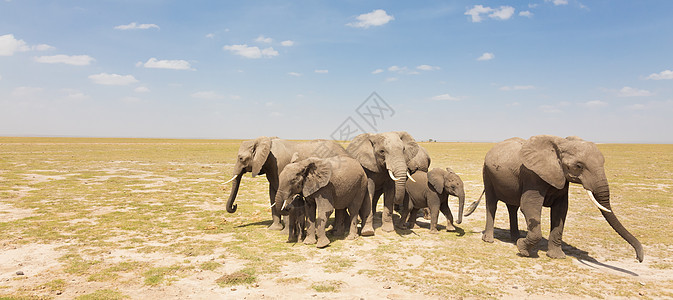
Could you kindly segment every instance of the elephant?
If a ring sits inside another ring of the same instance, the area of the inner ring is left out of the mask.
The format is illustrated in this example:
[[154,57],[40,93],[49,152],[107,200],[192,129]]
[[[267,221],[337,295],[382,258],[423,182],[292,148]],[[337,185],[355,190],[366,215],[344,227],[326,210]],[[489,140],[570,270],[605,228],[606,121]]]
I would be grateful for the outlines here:
[[293,243],[304,239],[306,235],[306,217],[304,205],[305,201],[301,195],[296,195],[289,204],[287,208],[290,212],[289,213],[289,221],[286,225],[288,228],[288,243]]
[[279,187],[275,201],[276,209],[282,213],[289,213],[293,208],[292,201],[298,199],[297,194],[301,195],[305,201],[304,205],[307,221],[307,233],[303,243],[308,244],[315,244],[319,249],[328,246],[330,242],[325,233],[326,222],[335,209],[347,209],[349,214],[349,233],[346,239],[354,239],[358,236],[357,229],[358,215],[362,220],[361,236],[369,236],[374,234],[371,212],[371,200],[367,192],[367,177],[360,164],[354,159],[348,156],[338,156],[327,158],[319,158],[313,157],[303,160],[299,160],[284,167],[279,177]]
[[[520,256],[530,256],[529,252],[542,238],[540,223],[542,207],[550,207],[551,230],[549,235],[547,256],[551,258],[564,258],[565,254],[562,250],[562,236],[568,208],[568,195],[569,183],[581,184],[586,190],[590,200],[599,208],[604,218],[613,229],[635,249],[637,261],[642,262],[644,257],[642,245],[620,222],[611,209],[609,187],[604,168],[605,158],[595,144],[576,137],[563,138],[549,135],[538,135],[525,140],[521,138],[512,138],[496,144],[486,155],[483,167],[484,194],[486,198],[486,226],[482,238],[486,242],[493,242],[494,220],[498,199],[506,203],[509,213],[511,239],[517,246]],[[519,207],[525,216],[528,232],[525,238],[519,238],[517,219],[517,211]],[[466,215],[471,214],[479,203],[478,199],[468,209]]]
[[[448,198],[450,194],[459,198],[459,211],[456,223],[461,225],[465,197],[464,184],[460,177],[451,169],[434,168],[428,172],[418,171],[413,174],[406,182],[406,194],[401,215],[401,219],[406,228],[413,228],[415,224],[419,209],[429,207],[431,224],[430,225],[430,233],[434,234],[438,233],[437,226],[439,212],[441,211],[447,219],[447,231],[451,231],[455,230],[453,223],[454,219],[448,205]],[[412,181],[412,176],[415,181]]]
[[431,161],[427,151],[417,144],[411,135],[403,131],[374,134],[364,133],[356,136],[347,147],[346,151],[361,164],[367,174],[368,184],[368,192],[372,201],[372,213],[374,215],[379,196],[384,193],[384,208],[382,214],[382,230],[387,233],[394,230],[392,214],[394,204],[402,204],[404,198],[406,178],[411,174],[419,170],[427,172]]
[[[251,172],[252,177],[265,173],[269,184],[269,192],[270,204],[274,203],[275,198],[278,187],[278,176],[285,166],[290,163],[296,152],[298,159],[305,159],[312,156],[319,157],[329,157],[348,154],[342,146],[335,141],[322,139],[303,142],[292,141],[276,138],[262,136],[252,140],[243,141],[238,149],[237,160],[234,166],[233,177],[224,184],[232,182],[232,188],[226,206],[227,212],[232,213],[236,212],[237,206],[234,202],[237,195],[242,176],[247,172]],[[283,229],[279,212],[272,205],[272,223],[268,228],[272,230],[279,230]]]

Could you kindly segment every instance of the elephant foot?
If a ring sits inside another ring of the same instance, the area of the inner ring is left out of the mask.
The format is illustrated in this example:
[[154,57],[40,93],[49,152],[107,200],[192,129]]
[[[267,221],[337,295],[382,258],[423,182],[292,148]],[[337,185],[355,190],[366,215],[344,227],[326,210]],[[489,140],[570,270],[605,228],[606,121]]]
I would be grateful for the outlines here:
[[353,233],[349,234],[346,238],[348,240],[354,240],[358,237],[357,233]]
[[374,236],[375,234],[375,232],[372,226],[371,225],[367,225],[369,226],[366,226],[362,229],[360,234],[363,236]]
[[381,227],[384,232],[390,232],[394,231],[394,226],[392,222],[384,222]]
[[447,231],[455,231],[456,229],[452,224],[448,224],[446,228]]
[[279,222],[275,222],[271,224],[267,229],[272,230],[281,230],[285,227]]
[[318,249],[319,248],[323,248],[329,245],[330,243],[329,239],[326,237],[322,238],[319,238],[316,245]]
[[317,242],[316,238],[314,237],[306,237],[303,242],[303,243],[307,245],[316,244]]
[[286,226],[279,232],[284,235],[285,234],[289,234],[289,228],[290,227]]
[[489,235],[489,234],[484,233],[482,237],[483,242],[494,243],[494,239],[492,234]]
[[560,247],[556,247],[552,248],[549,248],[549,249],[546,254],[549,257],[553,259],[564,259],[566,255],[565,254]]
[[429,233],[432,234],[437,234],[440,232],[435,228],[431,229],[430,229]]
[[296,237],[289,237],[287,241],[287,243],[296,243],[298,240],[298,238]]
[[521,256],[528,257],[530,256],[529,249],[525,242],[525,238],[519,238],[516,243],[519,253]]

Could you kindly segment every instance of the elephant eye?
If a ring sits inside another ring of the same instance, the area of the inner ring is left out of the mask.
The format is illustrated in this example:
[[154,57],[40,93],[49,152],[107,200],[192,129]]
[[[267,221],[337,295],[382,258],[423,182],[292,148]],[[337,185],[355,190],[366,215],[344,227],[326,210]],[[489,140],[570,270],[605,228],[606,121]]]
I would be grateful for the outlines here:
[[581,163],[577,163],[576,166],[577,169],[583,169],[584,167]]

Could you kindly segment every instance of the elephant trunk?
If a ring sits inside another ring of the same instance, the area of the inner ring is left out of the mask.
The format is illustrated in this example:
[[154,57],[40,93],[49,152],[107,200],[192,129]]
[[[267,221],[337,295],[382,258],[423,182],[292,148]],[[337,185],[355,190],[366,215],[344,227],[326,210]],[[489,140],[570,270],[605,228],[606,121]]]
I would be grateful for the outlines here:
[[458,194],[459,202],[459,208],[458,217],[456,221],[457,224],[461,224],[462,222],[463,213],[465,201],[465,194],[466,193],[462,192]]
[[237,207],[234,203],[240,184],[242,177],[245,172],[245,170],[237,164],[234,174],[236,174],[235,177],[232,182],[232,189],[229,196],[228,200],[226,204],[226,209],[228,213],[233,213],[236,211]]
[[[615,231],[624,239],[635,249],[637,258],[639,262],[642,262],[644,257],[644,252],[641,244],[621,223],[617,218],[613,211],[608,212],[601,210],[601,212],[606,220]],[[613,210],[611,208],[609,199],[610,199],[609,187],[608,187],[607,183],[599,187],[594,191],[592,191],[595,197],[599,204],[610,210]]]
[[278,190],[278,191],[275,198],[274,203],[277,213],[278,212],[282,215],[288,215],[289,212],[291,208],[291,204],[288,198],[287,193],[281,190]]
[[394,204],[402,204],[406,191],[405,187],[407,170],[406,164],[402,163],[397,163],[399,164],[394,164],[392,169],[389,169],[397,180],[394,182],[395,186],[395,193]]

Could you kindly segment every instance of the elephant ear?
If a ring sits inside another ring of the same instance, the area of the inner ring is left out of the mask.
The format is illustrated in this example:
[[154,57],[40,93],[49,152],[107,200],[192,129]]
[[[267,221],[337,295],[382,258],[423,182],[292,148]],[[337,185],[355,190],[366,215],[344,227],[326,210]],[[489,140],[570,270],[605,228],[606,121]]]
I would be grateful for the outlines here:
[[255,139],[254,151],[252,165],[252,177],[254,177],[260,173],[261,169],[265,163],[270,152],[271,148],[271,139],[267,137],[263,136]]
[[365,168],[373,172],[378,172],[379,170],[374,154],[374,150],[372,140],[373,135],[368,133],[364,133],[355,137],[350,143],[347,148],[347,152],[361,164]]
[[404,154],[407,167],[412,173],[418,170],[426,172],[428,171],[430,163],[430,158],[426,150],[421,147],[413,138],[411,135],[403,131],[399,131],[401,132],[396,132],[400,137],[404,144]]
[[442,171],[442,169],[436,168],[434,168],[427,173],[428,183],[435,191],[439,193],[443,193],[445,180],[444,175]]
[[543,135],[538,136],[534,136],[524,143],[520,152],[524,166],[532,171],[545,181],[557,189],[561,189],[565,186],[566,182],[565,176],[559,155],[559,150],[557,144],[558,137]]
[[296,152],[295,153],[294,152],[290,161],[290,163],[294,163],[298,161],[299,159],[299,154],[300,153]]
[[305,161],[305,165],[304,172],[305,176],[303,190],[302,190],[304,197],[307,197],[318,191],[320,189],[328,184],[331,177],[332,173],[331,165],[327,162],[321,159],[317,158],[310,158]]

